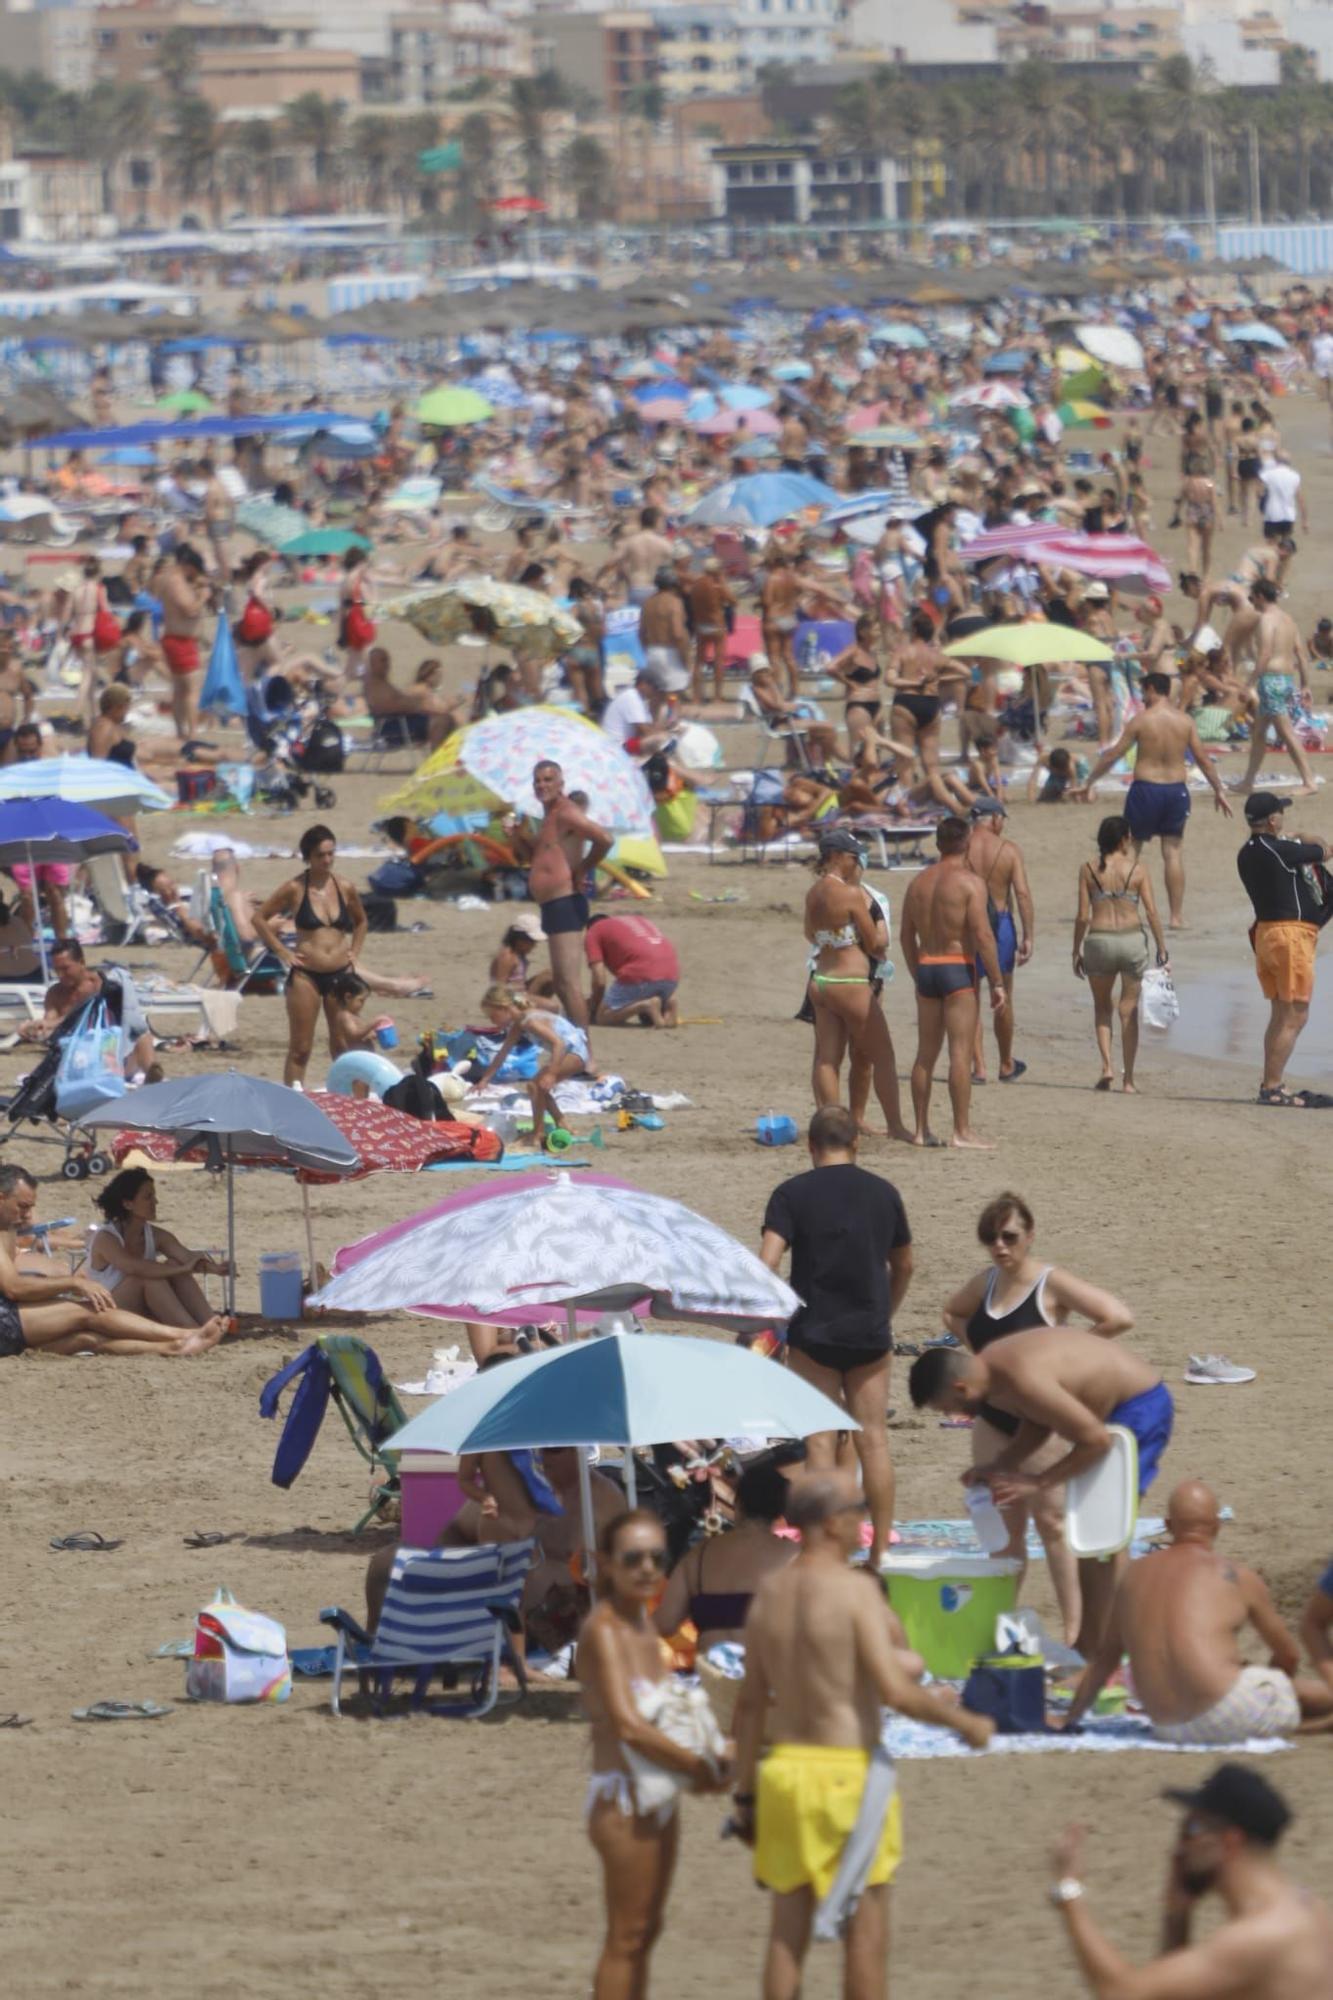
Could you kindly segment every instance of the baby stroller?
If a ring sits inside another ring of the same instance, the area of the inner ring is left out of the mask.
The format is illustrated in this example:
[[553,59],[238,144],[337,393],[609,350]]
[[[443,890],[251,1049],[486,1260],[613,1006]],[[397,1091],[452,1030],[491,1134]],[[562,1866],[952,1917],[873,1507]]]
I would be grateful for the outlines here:
[[318,704],[300,703],[292,684],[281,673],[272,673],[251,685],[246,694],[246,727],[251,743],[270,760],[256,774],[255,795],[279,811],[295,811],[313,790],[314,807],[325,812],[337,806],[336,792],[312,774],[343,769],[342,734]]
[[3,1107],[8,1129],[0,1129],[0,1150],[18,1135],[22,1126],[45,1126],[45,1132],[23,1132],[24,1143],[61,1145],[64,1155],[60,1170],[62,1178],[73,1182],[109,1172],[111,1160],[100,1148],[102,1136],[60,1118],[56,1110],[57,1077],[66,1040],[86,1022],[91,1010],[102,1004],[101,998],[92,998],[61,1022],[40,1060]]

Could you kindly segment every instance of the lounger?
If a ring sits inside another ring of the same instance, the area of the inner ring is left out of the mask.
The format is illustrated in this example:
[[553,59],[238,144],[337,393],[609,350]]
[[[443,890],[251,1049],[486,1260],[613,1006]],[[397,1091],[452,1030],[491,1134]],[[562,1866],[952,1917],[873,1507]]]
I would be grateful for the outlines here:
[[354,1662],[362,1688],[378,1714],[386,1711],[396,1674],[414,1675],[411,1709],[422,1710],[432,1673],[442,1668],[471,1668],[472,1689],[460,1700],[430,1704],[429,1712],[471,1719],[488,1713],[497,1703],[501,1662],[512,1665],[524,1694],[527,1680],[510,1638],[521,1630],[519,1607],[526,1578],[536,1558],[533,1538],[522,1541],[457,1549],[424,1550],[398,1548],[377,1630],[373,1640],[349,1613],[333,1606],[322,1611],[319,1618],[337,1634],[331,1707],[334,1715],[341,1717],[341,1681],[350,1645],[365,1649]]

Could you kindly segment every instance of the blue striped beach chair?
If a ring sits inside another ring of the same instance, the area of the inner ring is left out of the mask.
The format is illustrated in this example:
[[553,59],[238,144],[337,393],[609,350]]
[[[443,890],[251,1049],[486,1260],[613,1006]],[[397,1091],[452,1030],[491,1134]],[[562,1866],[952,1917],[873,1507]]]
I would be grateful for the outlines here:
[[340,1716],[341,1679],[350,1646],[367,1649],[353,1661],[362,1687],[378,1713],[385,1713],[396,1674],[413,1673],[412,1710],[423,1709],[431,1675],[438,1669],[471,1668],[471,1692],[459,1701],[431,1704],[429,1712],[471,1719],[486,1714],[497,1704],[500,1666],[505,1661],[515,1669],[522,1692],[526,1694],[526,1676],[509,1639],[521,1629],[519,1607],[525,1580],[535,1560],[535,1539],[470,1548],[425,1550],[402,1547],[397,1551],[378,1627],[373,1640],[347,1611],[328,1607],[319,1616],[337,1635],[331,1707]]

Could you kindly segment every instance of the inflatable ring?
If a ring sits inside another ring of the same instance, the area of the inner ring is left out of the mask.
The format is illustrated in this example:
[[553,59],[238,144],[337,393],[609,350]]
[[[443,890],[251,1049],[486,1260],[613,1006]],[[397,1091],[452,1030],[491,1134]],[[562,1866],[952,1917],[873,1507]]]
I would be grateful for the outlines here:
[[483,866],[513,868],[518,865],[512,847],[480,831],[447,835],[437,838],[412,853],[412,860],[419,866],[438,856],[451,856],[466,843],[472,843]]
[[334,1094],[351,1096],[353,1083],[364,1082],[377,1099],[381,1099],[385,1090],[401,1080],[403,1073],[384,1056],[368,1050],[347,1051],[338,1057],[331,1066],[324,1087]]

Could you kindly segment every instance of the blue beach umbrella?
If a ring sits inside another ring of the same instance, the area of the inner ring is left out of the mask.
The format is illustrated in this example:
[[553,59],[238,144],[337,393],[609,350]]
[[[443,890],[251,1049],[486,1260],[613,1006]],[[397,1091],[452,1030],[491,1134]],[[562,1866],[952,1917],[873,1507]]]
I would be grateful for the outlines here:
[[724,482],[702,498],[688,517],[691,524],[709,526],[734,525],[767,527],[812,507],[822,509],[835,504],[840,497],[836,491],[811,475],[771,471]]
[[[104,814],[89,807],[51,796],[0,802],[0,868],[19,861],[31,869],[37,862],[80,862],[97,854],[126,851],[131,844],[127,831]],[[36,925],[43,984],[49,978],[43,924]]]

